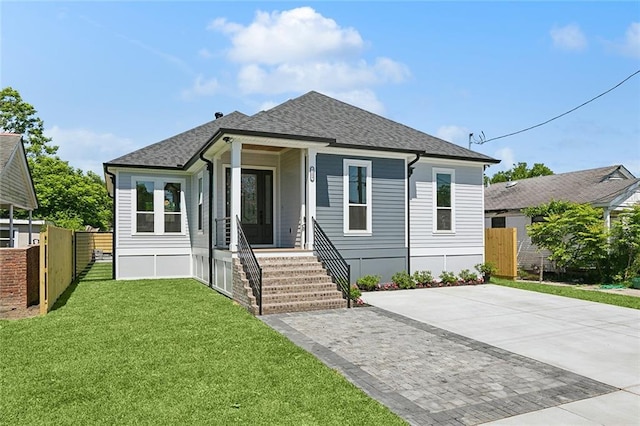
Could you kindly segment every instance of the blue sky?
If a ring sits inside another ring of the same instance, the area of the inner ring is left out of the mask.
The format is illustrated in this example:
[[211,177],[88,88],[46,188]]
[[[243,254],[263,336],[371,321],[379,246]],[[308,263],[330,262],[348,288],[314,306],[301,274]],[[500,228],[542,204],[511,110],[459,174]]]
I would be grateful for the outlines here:
[[[25,100],[35,106],[53,143],[60,146],[59,155],[76,167],[102,173],[102,163],[213,119],[215,111],[254,113],[314,89],[467,148],[469,134],[483,131],[487,139],[529,127],[566,111],[608,89],[640,69],[640,3],[636,2],[231,2],[1,2],[1,44],[0,85],[16,88]],[[489,175],[512,166],[514,162],[544,163],[557,173],[622,163],[640,177],[640,73],[612,92],[563,118],[531,131],[472,147],[503,162],[487,170]]]

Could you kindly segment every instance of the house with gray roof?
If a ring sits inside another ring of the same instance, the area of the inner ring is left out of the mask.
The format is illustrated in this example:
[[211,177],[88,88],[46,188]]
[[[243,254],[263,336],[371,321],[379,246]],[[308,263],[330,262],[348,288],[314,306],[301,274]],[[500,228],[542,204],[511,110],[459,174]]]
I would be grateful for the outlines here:
[[[603,220],[608,229],[611,222],[622,210],[640,202],[640,180],[622,165],[611,166],[519,180],[494,184],[485,189],[485,227],[490,228],[516,228],[519,252],[519,265],[526,269],[532,269],[532,265],[540,264],[540,255],[528,236],[526,227],[532,221],[521,212],[523,208],[536,206],[547,203],[553,200],[587,204],[603,209]],[[544,270],[552,270],[552,265],[547,260]]]
[[[38,203],[21,135],[10,133],[0,133],[0,209],[8,210],[9,218],[0,222],[0,247],[18,247],[18,241],[25,241],[27,246],[33,243],[32,220],[32,211],[38,208]],[[26,234],[26,238],[18,238],[18,227],[14,219],[14,212],[16,208],[29,212],[29,218],[24,229]]]
[[[321,275],[336,283],[354,282],[365,274],[378,274],[387,282],[396,271],[431,270],[436,277],[443,270],[457,272],[484,261],[483,168],[499,161],[313,91],[254,115],[215,113],[217,119],[103,164],[109,192],[114,198],[114,257],[116,278],[193,277],[253,310],[276,312],[338,306],[337,301]],[[315,298],[326,298],[324,305],[301,293],[315,284]]]

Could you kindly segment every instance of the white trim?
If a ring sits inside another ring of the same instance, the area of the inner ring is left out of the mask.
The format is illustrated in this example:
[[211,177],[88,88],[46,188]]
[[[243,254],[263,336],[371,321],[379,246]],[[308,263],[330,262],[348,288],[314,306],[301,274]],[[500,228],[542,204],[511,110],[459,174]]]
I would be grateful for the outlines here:
[[[343,231],[345,236],[372,236],[372,162],[368,160],[365,160],[345,158],[343,161]],[[351,230],[349,227],[349,208],[351,204],[349,202],[349,167],[366,167],[366,204],[363,205],[366,207],[366,230]]]
[[[455,234],[456,230],[456,224],[455,215],[456,211],[455,206],[455,169],[442,168],[432,167],[432,190],[433,198],[432,196],[433,203],[432,201],[433,209],[432,207],[433,227],[432,232],[435,234]],[[437,212],[438,208],[437,203],[437,174],[449,174],[451,178],[450,200],[451,208],[450,206],[451,214],[451,230],[437,230]]]
[[446,248],[448,247],[441,247],[421,248],[412,246],[411,251],[411,258],[422,257],[427,257],[449,255],[449,256],[458,255],[484,255],[484,246],[476,246],[454,247]]
[[[186,181],[184,178],[164,177],[157,177],[133,175],[131,177],[131,236],[146,236],[157,235],[172,236],[170,235],[182,236],[187,235],[187,209],[185,192],[186,190]],[[137,232],[137,191],[136,182],[140,181],[153,182],[154,186],[153,197],[154,232]],[[180,212],[181,232],[165,232],[164,227],[164,186],[168,183],[177,183],[181,185],[180,198],[181,210]]]
[[409,159],[415,157],[415,154],[409,153],[403,153],[391,151],[385,151],[361,149],[331,147],[325,146],[317,149],[317,154],[328,154],[352,157],[368,157],[381,158],[404,159]]
[[[205,194],[205,190],[204,169],[196,174],[196,195],[195,199],[196,221],[196,230],[198,235],[204,235],[205,214],[204,203]],[[202,204],[202,218],[197,217],[200,213],[200,204]],[[200,189],[200,181],[202,181],[202,186]],[[202,223],[198,223],[200,218]]]
[[[269,245],[260,245],[260,247],[276,247],[276,229],[279,229],[279,214],[276,214],[276,205],[279,205],[279,185],[276,180],[278,177],[278,167],[270,166],[251,165],[243,164],[241,167],[241,174],[243,169],[268,170],[272,171],[273,180],[272,181],[272,215],[273,237],[273,243]],[[223,170],[221,182],[222,180],[222,217],[226,217],[226,170],[231,168],[230,164],[223,162],[222,167]],[[259,247],[255,245],[251,245],[254,247]]]
[[[316,183],[318,178],[317,159],[317,150],[310,148],[307,150],[308,160],[304,173],[306,177],[307,195],[307,209],[308,211],[306,224],[307,242],[307,250],[313,250],[314,242],[314,235],[313,220],[316,216]],[[314,169],[314,178],[312,182],[311,177],[310,172],[312,166]]]
[[432,165],[441,165],[445,167],[453,167],[460,166],[484,168],[485,165],[498,165],[494,163],[483,162],[479,161],[464,160],[452,159],[436,157],[431,157],[427,155],[425,156],[421,156],[419,161],[415,164],[420,164],[420,163]]
[[[307,229],[306,217],[307,219],[307,195],[306,191],[307,189],[306,172],[305,174],[306,166],[306,154],[304,150],[299,150],[300,183],[300,197],[301,203],[299,212],[298,225],[296,226],[302,226],[301,234],[300,243],[301,248],[306,248],[308,244],[306,227]],[[300,225],[301,220],[304,222]]]
[[405,240],[404,244],[407,249],[409,246],[409,219],[410,221],[409,212],[409,208],[410,198],[409,193],[410,179],[408,167],[408,159],[404,159],[404,203],[405,217],[404,226]]

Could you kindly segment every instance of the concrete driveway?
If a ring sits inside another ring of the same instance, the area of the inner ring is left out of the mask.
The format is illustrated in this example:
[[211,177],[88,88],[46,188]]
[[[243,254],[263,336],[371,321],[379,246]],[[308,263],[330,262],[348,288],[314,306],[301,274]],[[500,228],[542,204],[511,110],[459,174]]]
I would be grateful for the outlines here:
[[363,298],[367,303],[391,312],[557,367],[618,388],[619,391],[493,422],[492,424],[603,424],[613,425],[638,424],[640,417],[640,310],[631,309],[492,285],[365,293]]

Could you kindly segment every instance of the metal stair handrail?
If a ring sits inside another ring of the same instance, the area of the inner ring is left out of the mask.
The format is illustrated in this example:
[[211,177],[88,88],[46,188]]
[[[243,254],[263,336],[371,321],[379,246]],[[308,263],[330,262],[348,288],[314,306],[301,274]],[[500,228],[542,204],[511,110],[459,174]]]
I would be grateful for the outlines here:
[[343,295],[347,300],[347,307],[351,308],[350,285],[350,266],[341,255],[317,222],[312,216],[314,239],[313,249],[323,265],[329,273],[334,283],[338,285]]
[[239,258],[244,270],[255,298],[257,302],[259,311],[259,315],[262,315],[262,269],[258,262],[254,252],[244,233],[240,219],[236,215],[238,239],[237,245]]

